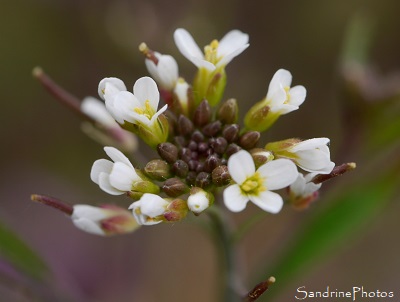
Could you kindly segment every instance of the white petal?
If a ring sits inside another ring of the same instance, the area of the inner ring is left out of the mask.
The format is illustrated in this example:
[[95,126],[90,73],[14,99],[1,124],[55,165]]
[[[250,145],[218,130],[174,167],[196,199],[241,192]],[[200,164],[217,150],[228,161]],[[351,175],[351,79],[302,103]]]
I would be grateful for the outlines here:
[[257,196],[249,196],[251,201],[256,205],[265,211],[275,214],[279,212],[282,208],[283,204],[283,200],[281,196],[278,194],[273,192],[267,191],[263,191]]
[[268,162],[259,167],[258,171],[261,175],[265,179],[264,184],[268,190],[275,190],[283,188],[288,186],[295,181],[298,175],[297,169],[294,163],[287,159],[279,159]]
[[99,178],[99,186],[102,190],[111,195],[121,195],[125,193],[126,192],[122,191],[118,190],[111,185],[109,179],[109,174],[104,173],[100,173]]
[[174,87],[178,79],[178,67],[177,63],[173,57],[169,55],[163,55],[159,60],[157,67],[160,83],[165,89],[172,90]]
[[117,189],[121,191],[125,191],[126,192],[131,190],[132,186],[133,183],[141,180],[134,169],[131,167],[121,162],[116,162],[118,163],[115,163],[111,172],[109,175],[109,181],[111,185],[112,186]]
[[245,209],[248,201],[249,199],[247,195],[243,195],[239,185],[235,184],[230,186],[225,189],[223,193],[224,203],[225,205],[230,211],[235,212],[239,212]]
[[255,167],[253,159],[250,154],[250,153],[244,150],[240,150],[240,151],[230,156],[228,163],[228,170],[233,180],[240,185],[249,177],[255,173]]
[[147,193],[146,193],[141,197],[140,202],[141,200],[141,205],[140,209],[143,214],[153,218],[157,216],[162,215],[165,211],[165,210],[169,203],[158,195]]
[[174,36],[175,43],[179,50],[182,54],[184,56],[189,60],[192,61],[193,58],[195,58],[203,60],[204,58],[203,54],[199,47],[192,37],[189,32],[184,29],[180,28],[176,30],[175,29]]
[[99,176],[101,173],[105,173],[109,174],[111,171],[113,166],[113,162],[110,161],[105,159],[99,159],[94,162],[91,169],[90,176],[91,179],[94,183],[99,184]]
[[[246,34],[238,30],[233,30],[229,32],[219,41],[219,45],[217,51],[217,55],[220,56],[226,56],[230,54],[231,53],[235,52],[239,49],[243,50],[248,47],[249,36]],[[237,55],[240,54],[239,52]]]
[[142,105],[143,106],[148,99],[149,102],[151,107],[155,110],[157,110],[158,105],[159,101],[159,92],[157,86],[157,85],[153,79],[149,77],[142,77],[135,82],[133,89],[134,94],[138,99]]
[[154,114],[149,123],[149,125],[153,125],[153,123],[155,123],[159,115],[166,111],[168,107],[167,103],[166,105],[164,105],[159,111]]
[[289,104],[281,104],[283,105],[279,105],[271,109],[272,112],[279,112],[280,115],[283,115],[299,109],[299,107],[298,106],[294,106]]
[[286,87],[290,87],[292,79],[292,76],[290,72],[284,69],[279,69],[274,75],[269,85],[267,97],[267,99],[271,98],[277,89],[280,89]]
[[[308,150],[319,148],[322,146],[326,146],[329,142],[330,140],[327,138],[312,138],[314,139],[309,139],[301,142],[295,145],[291,148],[290,147],[290,152],[294,152]],[[326,148],[323,148],[323,151],[326,152]],[[327,149],[329,155],[329,148],[328,150]]]
[[78,228],[84,231],[92,234],[105,236],[106,235],[104,231],[101,229],[100,225],[91,220],[88,219],[83,217],[84,218],[74,219],[72,220],[73,224]]
[[275,89],[273,93],[269,93],[271,92],[269,90],[266,98],[271,111],[275,112],[280,111],[281,107],[284,106],[285,106],[284,103],[286,101],[287,97],[286,91],[282,88],[284,87],[279,87],[281,88]]
[[133,166],[129,160],[122,152],[117,149],[113,147],[104,147],[104,150],[109,157],[116,163],[117,162],[121,162],[133,168]]
[[187,202],[188,207],[192,212],[196,213],[200,213],[209,207],[209,200],[204,192],[199,192],[199,193],[192,195],[189,196]]
[[107,210],[105,210],[101,208],[88,205],[82,205],[78,204],[73,206],[73,212],[71,216],[72,219],[76,219],[84,217],[93,221],[98,221],[107,218]]
[[231,60],[243,52],[249,45],[250,44],[246,44],[224,56],[222,58],[217,64],[216,67],[224,66],[228,64]]
[[[105,78],[100,81],[98,88],[98,93],[101,98],[104,99],[104,95],[106,91],[106,88],[112,90],[112,93],[115,93],[119,91],[125,91],[127,90],[125,85],[122,80],[119,79],[114,77],[109,77],[111,78]],[[107,83],[112,85],[108,86],[110,87],[106,87],[107,85]]]
[[85,97],[82,102],[81,105],[81,111],[88,116],[107,127],[115,127],[118,125],[117,124],[114,119],[107,110],[104,103],[93,97]]
[[315,150],[302,151],[296,152],[297,157],[296,162],[300,167],[306,171],[311,172],[317,172],[321,174],[327,174],[331,172],[335,165],[330,159],[329,155],[328,155],[320,150],[314,149]]
[[290,98],[290,104],[296,106],[300,106],[304,101],[306,97],[306,90],[304,86],[299,85],[294,87],[289,90]]

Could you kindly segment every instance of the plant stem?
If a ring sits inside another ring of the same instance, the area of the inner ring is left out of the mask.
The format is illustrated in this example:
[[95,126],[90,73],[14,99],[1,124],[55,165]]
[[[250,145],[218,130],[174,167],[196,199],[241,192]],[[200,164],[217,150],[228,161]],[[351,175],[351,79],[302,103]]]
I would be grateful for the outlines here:
[[232,302],[240,301],[240,298],[235,287],[236,282],[234,249],[230,237],[229,226],[222,214],[221,209],[215,206],[208,209],[207,213],[208,213],[212,223],[213,237],[218,250],[219,258],[219,262],[221,266],[220,276],[221,280],[220,288],[224,290],[221,290],[222,298],[217,301]]

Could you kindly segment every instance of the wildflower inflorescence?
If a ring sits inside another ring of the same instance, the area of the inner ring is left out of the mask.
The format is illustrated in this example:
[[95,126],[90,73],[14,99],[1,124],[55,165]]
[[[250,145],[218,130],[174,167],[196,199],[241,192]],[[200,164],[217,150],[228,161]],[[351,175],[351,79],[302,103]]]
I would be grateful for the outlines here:
[[[132,92],[128,91],[123,81],[114,77],[107,77],[100,81],[98,89],[99,96],[104,102],[94,99],[85,99],[80,109],[81,115],[86,116],[92,133],[101,133],[101,142],[110,142],[104,149],[111,160],[101,158],[93,163],[90,178],[104,191],[112,195],[126,195],[134,200],[129,209],[132,213],[127,216],[127,210],[110,206],[95,207],[83,205],[68,206],[55,206],[70,215],[76,227],[95,234],[110,235],[133,231],[140,225],[150,225],[171,221],[181,221],[190,211],[197,216],[219,201],[214,194],[223,189],[224,205],[233,212],[243,211],[249,200],[263,210],[272,213],[278,213],[285,202],[281,195],[273,191],[287,188],[287,201],[297,208],[305,208],[318,197],[318,191],[321,186],[318,175],[324,175],[324,181],[351,169],[355,166],[348,165],[339,174],[332,172],[335,165],[330,159],[329,138],[316,138],[305,140],[294,138],[268,143],[263,147],[257,146],[262,133],[271,127],[280,116],[298,109],[306,98],[306,89],[300,85],[291,87],[292,77],[289,71],[281,69],[276,72],[263,99],[253,105],[245,115],[243,125],[238,121],[239,107],[236,99],[222,100],[227,78],[225,66],[249,46],[247,34],[234,30],[225,35],[220,41],[214,40],[202,52],[190,34],[185,29],[177,29],[174,34],[175,43],[182,54],[198,68],[192,85],[180,76],[178,65],[173,57],[152,50],[144,43],[140,44],[139,49],[145,57],[145,64],[151,76],[137,79]],[[135,167],[119,149],[129,155],[136,150],[136,136],[156,151],[159,157],[144,163],[142,167]],[[52,83],[43,72],[36,70],[35,75],[54,94],[60,98],[68,98],[67,94],[53,92],[62,91]],[[45,196],[33,195],[33,199],[52,206],[62,203]],[[298,168],[310,173],[304,175]],[[97,139],[100,135],[90,135]]]

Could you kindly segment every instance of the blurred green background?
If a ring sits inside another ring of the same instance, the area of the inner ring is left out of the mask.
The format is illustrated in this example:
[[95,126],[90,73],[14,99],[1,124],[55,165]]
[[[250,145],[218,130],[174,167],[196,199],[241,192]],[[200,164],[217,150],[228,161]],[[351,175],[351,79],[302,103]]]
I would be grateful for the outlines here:
[[[385,168],[383,163],[397,164],[395,139],[399,133],[399,110],[387,112],[382,108],[380,119],[389,120],[391,135],[378,130],[381,125],[369,115],[364,116],[362,100],[351,104],[341,67],[345,36],[355,16],[364,15],[367,25],[364,35],[373,37],[368,60],[380,73],[387,74],[400,70],[399,2],[395,0],[302,1],[226,1],[155,1],[15,0],[3,2],[0,14],[0,76],[3,95],[1,117],[0,222],[15,233],[46,261],[52,273],[45,284],[25,278],[8,266],[5,261],[0,261],[0,295],[7,301],[216,301],[218,264],[212,242],[193,217],[182,223],[142,228],[134,234],[115,238],[98,238],[75,229],[69,220],[53,210],[30,202],[30,193],[51,195],[72,203],[117,203],[125,207],[131,202],[123,197],[115,198],[104,193],[90,181],[89,172],[94,160],[105,157],[101,146],[87,138],[80,130],[80,120],[51,97],[31,75],[32,68],[39,65],[59,83],[80,98],[90,95],[97,96],[97,84],[103,77],[120,77],[130,87],[138,78],[147,74],[138,46],[143,40],[154,50],[173,55],[178,61],[181,75],[190,81],[196,68],[178,53],[172,39],[173,31],[180,26],[186,28],[202,46],[236,28],[250,35],[250,47],[227,67],[228,81],[225,97],[237,97],[244,116],[245,110],[265,96],[270,79],[277,69],[284,68],[292,72],[294,85],[301,84],[307,88],[307,99],[298,111],[281,118],[264,137],[265,142],[293,137],[307,138],[328,136],[331,140],[332,160],[339,164],[345,161],[356,161],[359,169],[323,187],[320,200],[304,213],[287,207],[277,216],[268,215],[239,245],[241,279],[249,290],[259,280],[253,272],[269,277],[268,264],[272,267],[284,250],[285,245],[296,240],[296,231],[326,207],[329,200],[323,198],[327,188],[337,195],[358,182],[379,182],[378,167]],[[348,238],[322,261],[311,262],[302,273],[280,288],[279,279],[270,292],[276,291],[273,301],[292,301],[298,287],[305,285],[310,290],[324,290],[327,285],[342,290],[357,286],[398,292],[398,281],[400,277],[399,200],[391,194],[361,226],[363,230]],[[245,212],[231,215],[237,223],[259,211],[250,206]],[[396,98],[390,100],[390,105],[399,104],[399,86],[392,85]],[[0,243],[0,252],[9,244],[4,238]],[[374,129],[365,128],[373,120]],[[379,163],[379,157],[388,158]]]

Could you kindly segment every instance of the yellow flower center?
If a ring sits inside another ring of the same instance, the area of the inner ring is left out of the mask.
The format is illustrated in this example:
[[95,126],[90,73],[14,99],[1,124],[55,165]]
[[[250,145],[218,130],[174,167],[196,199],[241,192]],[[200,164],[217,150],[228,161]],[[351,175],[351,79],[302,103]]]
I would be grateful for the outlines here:
[[154,109],[150,106],[150,104],[149,100],[146,100],[145,103],[144,107],[141,108],[139,107],[134,108],[134,111],[137,113],[146,117],[150,120],[155,113]]
[[217,51],[219,44],[218,40],[213,40],[210,44],[204,47],[205,59],[215,65],[220,59],[221,58],[217,57]]
[[241,190],[246,194],[251,195],[257,195],[261,192],[266,190],[267,188],[263,185],[264,179],[257,171],[256,173],[246,179],[240,186]]

